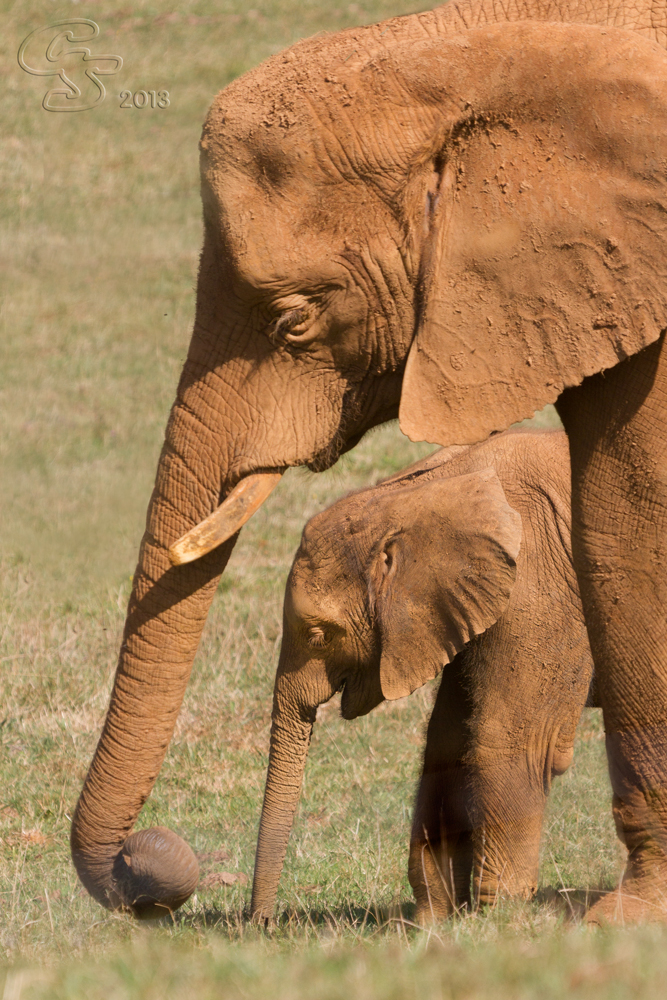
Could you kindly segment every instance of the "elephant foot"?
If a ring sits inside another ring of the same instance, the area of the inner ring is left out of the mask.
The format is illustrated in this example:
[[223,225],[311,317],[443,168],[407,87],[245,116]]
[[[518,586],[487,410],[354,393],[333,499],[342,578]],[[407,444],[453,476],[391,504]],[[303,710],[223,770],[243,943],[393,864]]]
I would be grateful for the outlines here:
[[601,927],[613,925],[623,925],[656,922],[667,922],[667,884],[654,878],[649,881],[647,878],[625,878],[617,889],[604,895],[590,908],[585,919],[588,925]]
[[[628,849],[626,868],[617,889],[602,896],[588,911],[585,922],[595,926],[633,924],[652,922],[667,922],[667,856],[662,846],[667,828],[667,803],[664,790],[650,794],[627,781],[623,787],[623,795],[615,795],[613,801],[613,813],[619,839]],[[639,754],[622,746],[618,735],[612,740],[608,734],[607,745],[612,773],[618,776],[624,757],[620,750],[625,750],[625,760],[637,761]],[[667,759],[661,746],[655,754],[657,768],[659,764],[663,770],[667,769]]]
[[424,927],[441,921],[466,910],[470,904],[470,874],[471,864],[467,842],[455,852],[441,841],[432,841],[414,838],[410,845],[410,856],[408,866],[408,875],[417,906],[416,915],[417,922]]

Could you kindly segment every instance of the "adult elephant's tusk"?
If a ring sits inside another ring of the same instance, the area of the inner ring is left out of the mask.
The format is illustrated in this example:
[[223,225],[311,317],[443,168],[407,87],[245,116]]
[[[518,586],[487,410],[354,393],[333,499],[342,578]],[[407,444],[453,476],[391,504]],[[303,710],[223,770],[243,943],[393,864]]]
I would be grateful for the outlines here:
[[203,556],[227,540],[240,529],[259,508],[278,484],[283,473],[261,473],[248,476],[242,479],[214,512],[176,541],[169,549],[169,558],[173,565],[182,565],[193,561]]

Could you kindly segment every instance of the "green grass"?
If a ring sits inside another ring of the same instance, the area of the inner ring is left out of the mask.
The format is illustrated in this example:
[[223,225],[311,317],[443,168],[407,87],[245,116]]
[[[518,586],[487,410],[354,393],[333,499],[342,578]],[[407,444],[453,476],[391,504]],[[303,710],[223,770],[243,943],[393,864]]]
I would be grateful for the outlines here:
[[[202,886],[170,926],[145,927],[104,912],[80,890],[68,858],[69,819],[104,716],[134,563],[166,416],[189,338],[200,235],[197,144],[201,122],[214,93],[233,77],[301,36],[417,9],[421,5],[382,0],[347,5],[269,0],[251,11],[240,0],[120,5],[25,0],[2,4],[0,133],[2,300],[0,315],[0,743],[0,955],[7,971],[2,1000],[34,998],[270,997],[529,997],[657,995],[666,964],[661,930],[591,934],[578,923],[586,890],[613,886],[623,859],[612,829],[600,713],[587,713],[579,734],[574,767],[554,787],[545,832],[540,891],[534,904],[505,904],[422,933],[414,929],[406,870],[411,801],[433,686],[354,723],[344,723],[329,705],[316,728],[303,797],[279,893],[284,919],[269,937],[242,921],[249,884]],[[374,482],[431,450],[408,442],[393,425],[378,430],[324,476],[292,471],[242,535],[213,606],[171,749],[140,824],[164,823],[181,832],[200,854],[222,849],[229,857],[204,862],[204,876],[226,871],[251,876],[266,761],[272,680],[278,648],[283,583],[305,519],[346,490]],[[67,16],[93,17],[102,27],[99,51],[122,54],[125,62],[101,108],[77,115],[47,114],[40,107],[46,81],[26,75],[15,62],[19,43],[31,30]],[[168,89],[172,105],[164,110],[120,110],[119,90]]]

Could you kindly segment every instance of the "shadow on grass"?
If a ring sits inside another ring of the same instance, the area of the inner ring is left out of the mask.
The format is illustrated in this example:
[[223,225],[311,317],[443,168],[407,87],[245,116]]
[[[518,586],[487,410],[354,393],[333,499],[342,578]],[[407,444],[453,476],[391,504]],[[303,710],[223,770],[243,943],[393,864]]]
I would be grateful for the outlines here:
[[[176,914],[172,921],[181,927],[196,930],[219,930],[235,938],[245,937],[250,932],[288,937],[309,932],[318,938],[339,937],[368,938],[391,931],[406,935],[422,929],[417,922],[415,902],[405,902],[387,906],[370,905],[362,906],[351,902],[333,907],[288,907],[266,928],[253,924],[247,909],[231,909],[205,908],[193,913]],[[606,888],[579,888],[565,889],[548,886],[539,890],[531,901],[501,899],[496,907],[486,906],[465,911],[443,923],[452,927],[457,920],[488,917],[502,923],[509,914],[525,907],[527,913],[551,913],[560,923],[571,924],[581,922],[590,908],[610,890]],[[165,922],[171,923],[173,918],[165,918]]]
[[226,910],[214,908],[206,908],[193,913],[176,913],[173,918],[166,917],[160,922],[177,924],[181,927],[196,930],[222,930],[234,937],[242,937],[249,931],[289,936],[293,933],[302,933],[309,930],[317,937],[340,936],[371,936],[397,926],[407,931],[419,928],[415,918],[416,907],[414,903],[406,902],[389,906],[363,906],[349,903],[333,907],[296,907],[286,908],[265,928],[252,923],[247,909]]

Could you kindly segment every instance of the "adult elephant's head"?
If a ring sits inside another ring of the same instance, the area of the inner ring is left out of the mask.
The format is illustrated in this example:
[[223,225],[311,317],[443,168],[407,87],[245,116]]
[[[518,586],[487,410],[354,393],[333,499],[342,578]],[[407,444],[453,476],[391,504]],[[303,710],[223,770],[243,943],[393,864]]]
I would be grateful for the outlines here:
[[184,844],[164,830],[128,835],[154,782],[167,748],[210,602],[240,524],[288,466],[328,467],[371,426],[400,414],[402,426],[412,437],[445,443],[475,441],[555,399],[561,390],[654,341],[667,323],[664,283],[667,140],[667,56],[656,44],[614,29],[524,23],[471,30],[448,39],[437,35],[442,15],[436,12],[302,43],[232,84],[215,100],[201,138],[205,229],[194,333],[166,434],[139,558],[109,714],[77,808],[72,835],[73,858],[83,883],[100,902],[151,915],[179,905],[195,887],[196,862]]

